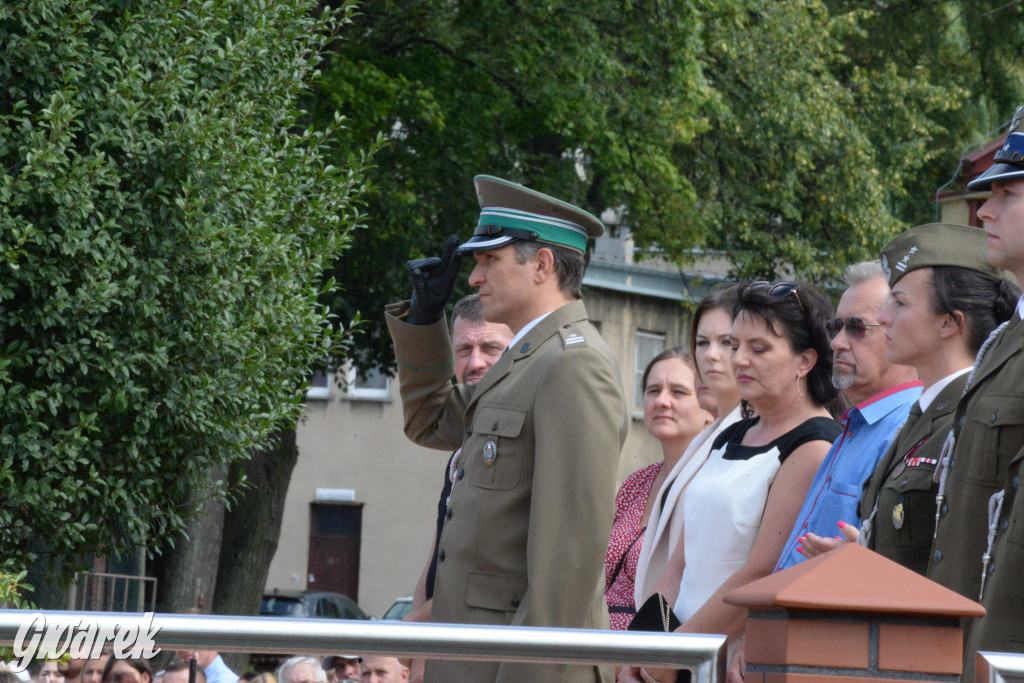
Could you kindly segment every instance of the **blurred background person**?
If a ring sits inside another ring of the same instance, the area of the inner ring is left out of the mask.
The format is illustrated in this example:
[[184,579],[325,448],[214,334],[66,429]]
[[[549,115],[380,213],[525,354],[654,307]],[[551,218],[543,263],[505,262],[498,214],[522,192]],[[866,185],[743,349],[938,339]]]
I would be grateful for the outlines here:
[[364,656],[360,661],[362,683],[406,683],[409,679],[409,670],[397,658],[376,655],[372,656]]
[[683,345],[660,352],[646,366],[641,382],[645,427],[661,445],[663,460],[644,467],[627,477],[616,496],[615,517],[605,561],[606,577],[605,597],[609,607],[611,629],[626,630],[635,613],[634,584],[637,563],[651,510],[666,480],[692,441],[712,420],[711,414],[700,406],[697,399],[696,372],[690,355]]
[[42,663],[36,678],[37,683],[64,683],[65,675],[60,669],[59,662],[55,660],[47,660]]
[[87,659],[83,664],[80,676],[80,683],[101,683],[104,668],[112,653],[110,651],[104,650],[97,659]]
[[102,683],[152,683],[154,676],[153,672],[148,662],[142,659],[117,659],[112,656],[108,660],[102,675]]
[[[179,659],[170,661],[163,671],[161,677],[162,683],[190,683],[190,663]],[[207,683],[207,680],[201,667],[196,666],[195,683]]]
[[320,660],[309,656],[296,656],[285,661],[278,669],[277,676],[278,683],[326,683],[327,679],[326,673],[322,667]]
[[336,681],[358,681],[361,675],[360,660],[359,656],[347,654],[329,656],[324,658],[321,663],[322,667],[328,675],[328,680],[331,680],[332,671]]

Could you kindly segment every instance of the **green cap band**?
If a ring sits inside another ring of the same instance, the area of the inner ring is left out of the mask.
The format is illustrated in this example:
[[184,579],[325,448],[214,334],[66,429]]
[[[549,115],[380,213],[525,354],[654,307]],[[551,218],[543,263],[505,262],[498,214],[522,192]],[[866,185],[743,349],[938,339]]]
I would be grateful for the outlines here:
[[573,222],[520,210],[497,207],[488,207],[481,210],[478,227],[491,225],[501,227],[536,232],[538,240],[563,245],[581,251],[585,251],[589,232],[585,228]]

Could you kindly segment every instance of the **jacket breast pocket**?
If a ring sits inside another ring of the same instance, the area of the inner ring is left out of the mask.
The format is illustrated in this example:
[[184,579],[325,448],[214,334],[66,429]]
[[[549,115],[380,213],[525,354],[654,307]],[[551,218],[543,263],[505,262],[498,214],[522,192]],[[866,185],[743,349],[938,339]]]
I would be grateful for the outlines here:
[[473,421],[474,451],[470,456],[479,459],[482,466],[474,466],[471,471],[470,484],[481,488],[497,490],[507,490],[516,487],[521,479],[525,449],[529,447],[521,437],[527,414],[526,409],[508,406],[489,405],[480,407]]
[[923,544],[929,544],[934,533],[937,485],[933,480],[935,466],[927,464],[909,468],[903,468],[886,480],[879,495],[878,508],[875,524],[877,528],[882,525],[892,525],[894,541],[897,546],[917,546]]
[[1017,396],[986,395],[978,398],[971,416],[975,429],[969,443],[963,443],[963,449],[957,444],[957,460],[966,457],[971,458],[966,471],[969,480],[987,485],[1003,485],[1000,477],[1016,453],[1024,444],[1024,398]]

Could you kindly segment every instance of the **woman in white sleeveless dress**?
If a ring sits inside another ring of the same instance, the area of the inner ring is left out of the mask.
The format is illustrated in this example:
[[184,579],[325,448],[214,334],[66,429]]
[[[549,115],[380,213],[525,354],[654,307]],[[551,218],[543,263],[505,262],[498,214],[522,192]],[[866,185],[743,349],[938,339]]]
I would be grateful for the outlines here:
[[[727,592],[771,573],[817,469],[841,428],[825,406],[836,408],[837,391],[831,383],[832,355],[823,325],[831,315],[831,302],[815,288],[794,283],[753,283],[740,288],[732,326],[732,364],[741,397],[750,404],[757,416],[736,422],[717,436],[707,462],[695,475],[683,497],[683,575],[672,607],[683,624],[678,631],[728,635],[731,643],[742,633],[746,610],[724,603]],[[632,669],[623,669],[618,680],[666,683],[675,679],[676,671]]]

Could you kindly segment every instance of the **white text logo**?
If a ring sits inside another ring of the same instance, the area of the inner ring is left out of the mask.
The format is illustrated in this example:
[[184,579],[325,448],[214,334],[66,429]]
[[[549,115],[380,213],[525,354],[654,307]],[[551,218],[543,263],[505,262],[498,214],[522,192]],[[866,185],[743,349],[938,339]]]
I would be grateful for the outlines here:
[[83,618],[77,625],[64,623],[47,625],[45,616],[41,613],[34,613],[18,630],[13,647],[20,666],[25,666],[34,659],[57,659],[67,654],[76,659],[94,659],[99,657],[104,647],[111,647],[116,658],[151,658],[159,652],[153,639],[160,630],[152,628],[153,612],[146,612],[140,625],[117,625],[100,627],[97,623]]

